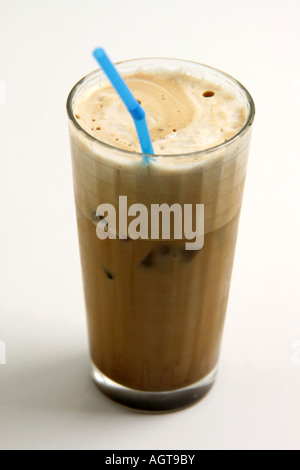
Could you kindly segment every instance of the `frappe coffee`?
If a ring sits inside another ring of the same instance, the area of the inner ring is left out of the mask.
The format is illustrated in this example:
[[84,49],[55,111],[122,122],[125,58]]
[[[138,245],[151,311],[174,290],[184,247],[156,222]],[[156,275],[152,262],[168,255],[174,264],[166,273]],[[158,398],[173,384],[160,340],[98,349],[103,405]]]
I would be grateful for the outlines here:
[[[228,296],[239,217],[245,180],[249,144],[254,110],[251,98],[245,89],[231,77],[208,67],[182,61],[148,59],[121,64],[120,69],[130,88],[145,110],[155,154],[147,164],[143,161],[133,121],[120,99],[100,71],[89,75],[75,86],[68,100],[75,198],[87,314],[93,377],[104,393],[123,404],[151,411],[164,411],[188,405],[199,399],[213,384],[217,368]],[[96,233],[97,225],[105,215],[96,211],[100,204],[110,203],[119,211],[119,196],[127,196],[128,205],[142,204],[150,210],[152,204],[204,205],[204,247],[200,250],[185,250],[185,241],[171,236],[169,240],[113,239],[99,240]]]

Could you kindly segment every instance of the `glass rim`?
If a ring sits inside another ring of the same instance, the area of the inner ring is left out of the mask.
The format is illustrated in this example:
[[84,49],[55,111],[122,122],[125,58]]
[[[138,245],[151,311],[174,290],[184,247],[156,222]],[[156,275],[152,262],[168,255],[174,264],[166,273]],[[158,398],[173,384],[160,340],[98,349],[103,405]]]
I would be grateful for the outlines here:
[[127,157],[134,157],[134,158],[146,156],[150,158],[161,158],[198,157],[218,150],[229,146],[247,132],[251,127],[253,123],[255,114],[255,106],[253,98],[246,88],[235,78],[219,69],[199,62],[189,60],[166,57],[145,57],[143,58],[131,59],[119,61],[114,64],[118,67],[124,64],[136,63],[149,60],[149,61],[176,62],[183,64],[194,66],[199,66],[216,73],[228,79],[242,91],[249,106],[248,116],[244,125],[237,133],[225,142],[209,148],[191,152],[171,154],[145,154],[141,152],[136,152],[120,148],[101,141],[88,133],[79,123],[75,116],[73,108],[73,99],[75,96],[78,89],[90,78],[100,73],[104,76],[104,73],[99,67],[86,75],[75,84],[68,95],[66,106],[68,116],[70,120],[75,126],[88,140],[108,150],[116,152]]

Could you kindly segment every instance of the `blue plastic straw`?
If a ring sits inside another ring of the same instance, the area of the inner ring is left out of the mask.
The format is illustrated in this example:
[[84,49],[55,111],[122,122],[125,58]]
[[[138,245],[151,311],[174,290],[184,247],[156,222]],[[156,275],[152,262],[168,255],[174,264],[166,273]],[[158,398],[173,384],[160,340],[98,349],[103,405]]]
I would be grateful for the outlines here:
[[146,120],[146,116],[145,112],[133,95],[126,84],[105,52],[102,48],[98,48],[92,53],[100,65],[127,108],[131,115],[134,121],[139,139],[142,151],[145,154],[154,154],[153,148]]

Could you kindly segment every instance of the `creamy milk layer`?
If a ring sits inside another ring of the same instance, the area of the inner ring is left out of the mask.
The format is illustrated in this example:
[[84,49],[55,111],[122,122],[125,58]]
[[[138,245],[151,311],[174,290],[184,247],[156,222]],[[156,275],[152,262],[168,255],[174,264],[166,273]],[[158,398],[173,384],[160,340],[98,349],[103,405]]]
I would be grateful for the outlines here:
[[[124,77],[132,92],[146,112],[147,120],[155,153],[161,155],[190,153],[214,147],[227,141],[235,135],[244,127],[247,117],[247,111],[240,95],[234,92],[228,87],[204,78],[195,77],[179,71],[175,73],[155,71],[155,75],[150,72],[138,72]],[[98,140],[118,148],[136,152],[141,151],[135,127],[132,118],[115,90],[106,82],[85,91],[77,100],[75,107],[75,115],[78,122],[84,130]]]

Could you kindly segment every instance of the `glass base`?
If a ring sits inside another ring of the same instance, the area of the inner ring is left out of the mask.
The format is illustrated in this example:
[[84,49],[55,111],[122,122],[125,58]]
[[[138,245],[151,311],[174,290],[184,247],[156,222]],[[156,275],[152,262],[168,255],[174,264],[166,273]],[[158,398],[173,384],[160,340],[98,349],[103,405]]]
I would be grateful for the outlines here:
[[217,371],[217,367],[201,380],[189,386],[172,391],[158,392],[147,392],[129,388],[119,384],[110,379],[106,376],[91,362],[91,375],[98,388],[108,397],[119,404],[141,411],[151,413],[162,413],[174,411],[193,405],[204,397],[211,389],[216,379]]

